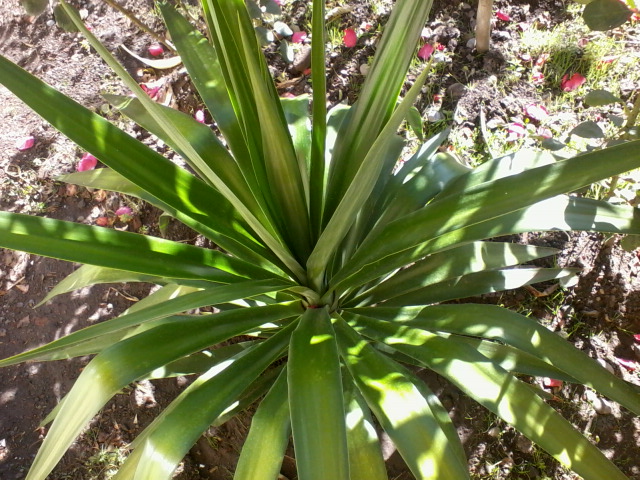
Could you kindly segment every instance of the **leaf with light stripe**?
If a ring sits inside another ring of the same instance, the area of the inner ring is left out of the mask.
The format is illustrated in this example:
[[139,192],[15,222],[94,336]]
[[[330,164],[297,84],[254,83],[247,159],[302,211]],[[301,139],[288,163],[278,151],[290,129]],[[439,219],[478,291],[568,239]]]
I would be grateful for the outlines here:
[[329,314],[326,307],[307,309],[302,316],[298,327],[292,336],[289,352],[288,374],[289,400],[294,445],[299,475],[302,480],[349,480],[349,469],[345,419],[339,358]]
[[[27,476],[27,480],[44,480],[85,425],[109,399],[123,387],[162,365],[249,330],[269,320],[262,313],[266,314],[268,307],[248,309],[215,315],[198,316],[163,325],[122,341],[100,353],[85,368],[67,396]],[[286,318],[290,312],[282,311],[271,320]],[[156,348],[161,343],[164,348]]]
[[377,47],[377,53],[358,100],[349,113],[348,121],[342,124],[334,152],[329,179],[323,225],[327,225],[348,190],[353,183],[367,155],[391,117],[406,76],[407,71],[415,52],[417,42],[431,10],[432,0],[405,0],[395,4],[381,40]]
[[[66,351],[79,345],[86,345],[87,341],[97,338],[150,321],[171,316],[184,311],[205,306],[236,300],[251,292],[253,296],[279,289],[272,284],[263,282],[248,282],[244,284],[211,288],[184,295],[144,309],[119,316],[106,322],[90,326],[48,344],[8,358],[0,361],[0,366],[6,366],[29,360],[50,360],[68,358]],[[293,315],[300,310],[299,304],[269,305],[263,314],[280,309]],[[221,313],[218,315],[242,315],[241,311],[250,310],[245,308]]]
[[448,279],[392,298],[384,303],[385,306],[396,306],[427,305],[462,298],[466,298],[483,294],[503,291],[550,280],[563,280],[576,276],[581,270],[577,268],[544,268],[532,267],[530,268],[516,268],[482,271]]
[[253,348],[249,349],[211,369],[196,380],[183,392],[138,436],[132,445],[133,452],[113,480],[135,478],[161,480],[168,480],[172,478],[173,471],[198,438],[243,392],[269,365],[284,353],[296,322],[293,322],[276,334]]
[[442,416],[434,412],[416,385],[410,381],[405,368],[374,349],[366,340],[351,329],[340,317],[335,324],[340,352],[359,389],[378,420],[392,439],[414,476],[420,480],[456,479],[468,479],[467,465],[461,447],[455,445],[460,443],[456,433],[450,422],[442,423]]
[[634,388],[608,371],[575,347],[534,320],[497,306],[474,304],[442,305],[424,307],[388,308],[365,308],[348,310],[352,313],[412,327],[416,327],[431,331],[439,331],[481,337],[504,342],[537,357],[563,371],[580,382],[593,388],[624,406],[636,414],[640,414],[640,398]]
[[[188,216],[145,191],[111,168],[101,168],[58,176],[57,180],[84,186],[90,188],[94,188],[118,192],[145,200],[212,241],[222,248],[238,257],[257,265],[280,276],[286,276],[277,265],[286,270],[281,261],[267,249],[256,240],[247,241],[252,238],[252,234],[245,231],[243,226],[235,225],[233,218],[235,214],[232,210],[226,210],[223,205],[229,205],[224,201],[217,204],[219,208],[217,216],[192,212]],[[217,198],[214,194],[211,198],[215,203]],[[241,233],[242,237],[238,238],[237,233]]]
[[350,480],[387,480],[388,478],[381,447],[370,410],[361,394],[357,389],[350,375],[345,375],[344,382],[344,388],[347,434],[347,439],[349,455],[350,475]]
[[517,265],[558,253],[556,249],[500,242],[484,242],[480,241],[458,246],[429,256],[398,272],[371,290],[358,295],[349,305],[362,304],[371,304],[395,297],[444,280],[471,273]]
[[490,362],[481,354],[464,342],[457,342],[454,336],[446,338],[419,329],[364,317],[358,317],[357,324],[362,327],[367,335],[384,342],[401,352],[411,356],[446,378],[485,407],[499,416],[552,455],[560,462],[580,475],[586,480],[600,480],[604,478],[626,480],[626,476],[604,456],[602,452],[596,447],[554,409],[548,405],[526,385],[503,369]]
[[234,480],[272,480],[278,477],[291,432],[288,397],[287,372],[285,368],[262,401],[253,416],[248,436],[243,445],[234,476]]
[[361,208],[371,193],[384,163],[385,158],[382,154],[388,152],[388,148],[394,141],[396,132],[405,117],[406,113],[415,101],[429,72],[425,69],[415,82],[382,130],[365,157],[353,181],[347,190],[331,218],[327,219],[328,223],[317,242],[307,262],[308,275],[311,282],[318,290],[322,290],[326,269],[339,244],[344,238]]
[[128,232],[52,219],[5,212],[0,212],[0,246],[64,260],[124,270],[145,275],[208,281],[219,283],[233,283],[242,281],[243,277],[265,279],[274,276],[265,270],[215,250],[202,248],[168,240]]
[[[175,279],[137,274],[128,271],[90,265],[83,265],[55,285],[39,303],[34,306],[35,309],[57,296],[92,285],[108,283],[117,283],[138,282],[158,284],[166,284],[173,283]],[[195,287],[202,288],[206,288],[212,286],[212,282],[200,281],[191,281],[184,280],[180,282],[184,285],[189,284]]]
[[338,291],[364,284],[435,252],[443,250],[451,246],[488,238],[531,231],[568,230],[591,230],[615,233],[627,233],[636,234],[640,233],[640,210],[629,206],[613,205],[606,202],[584,198],[559,195],[516,211],[465,226],[434,239],[428,240],[410,249],[404,250],[361,266],[354,263],[348,265],[332,279],[332,283]]

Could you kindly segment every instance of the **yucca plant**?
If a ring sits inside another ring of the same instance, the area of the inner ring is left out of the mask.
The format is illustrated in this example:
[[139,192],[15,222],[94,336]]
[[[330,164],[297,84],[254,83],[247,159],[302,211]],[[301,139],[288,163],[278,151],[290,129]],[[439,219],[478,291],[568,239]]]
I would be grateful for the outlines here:
[[[87,423],[115,393],[135,380],[191,374],[196,378],[132,443],[132,451],[115,479],[167,479],[202,432],[260,399],[234,478],[275,480],[291,436],[300,479],[387,479],[376,430],[380,425],[388,434],[417,479],[463,479],[469,476],[464,450],[445,408],[414,372],[417,365],[437,372],[587,480],[622,479],[626,476],[547,402],[539,390],[519,379],[517,374],[552,377],[592,387],[640,415],[639,392],[534,320],[496,306],[441,302],[573,275],[572,269],[517,266],[554,253],[553,249],[490,241],[495,236],[535,230],[574,229],[640,234],[639,211],[565,194],[596,181],[640,166],[640,142],[631,142],[559,161],[540,155],[514,155],[492,160],[473,170],[436,151],[446,134],[433,137],[400,165],[404,142],[397,132],[427,77],[424,72],[398,103],[408,67],[432,3],[426,0],[398,0],[357,104],[326,109],[324,1],[313,0],[312,98],[279,99],[242,0],[202,0],[209,37],[203,36],[169,4],[159,4],[169,33],[223,139],[187,115],[154,103],[76,18],[75,22],[98,52],[123,79],[136,97],[107,96],[123,113],[165,141],[189,164],[183,169],[5,59],[0,59],[0,81],[35,111],[109,168],[63,176],[64,181],[139,197],[187,225],[220,248],[208,249],[128,232],[6,212],[0,213],[0,246],[85,264],[63,281],[46,298],[100,282],[151,282],[163,287],[120,316],[2,361],[2,365],[96,354],[68,394],[45,422],[54,420],[28,475],[28,480],[44,479]],[[217,313],[184,314],[204,306],[214,306]]]

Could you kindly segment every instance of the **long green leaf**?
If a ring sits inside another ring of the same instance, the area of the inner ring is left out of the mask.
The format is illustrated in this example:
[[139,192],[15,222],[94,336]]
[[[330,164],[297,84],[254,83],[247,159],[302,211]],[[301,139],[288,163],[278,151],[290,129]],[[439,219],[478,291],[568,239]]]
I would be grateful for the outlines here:
[[349,480],[349,464],[341,377],[338,353],[328,311],[324,308],[308,308],[300,319],[300,323],[292,337],[289,352],[288,374],[289,400],[294,445],[299,475],[302,480]]
[[[217,218],[195,212],[183,213],[179,211],[145,191],[109,167],[81,172],[76,172],[57,177],[58,180],[87,187],[119,192],[145,200],[212,241],[222,248],[236,256],[281,276],[287,277],[282,269],[287,270],[275,255],[257,242],[247,242],[251,235],[237,239],[233,226],[234,222],[228,223],[229,217]],[[219,214],[225,215],[224,209],[221,208]],[[211,228],[208,223],[216,227]],[[228,213],[233,216],[233,211]]]
[[[269,196],[272,217],[277,221],[279,230],[300,261],[307,258],[310,247],[310,233],[307,207],[297,160],[279,100],[257,41],[243,1],[230,1],[208,0],[206,4],[210,15],[213,40],[219,54],[219,58],[233,105],[240,122],[249,150],[252,169],[264,194]],[[304,273],[300,270],[295,273],[304,282]]]
[[411,380],[411,376],[405,368],[374,349],[368,342],[353,331],[341,318],[335,324],[340,352],[359,389],[373,412],[391,438],[414,475],[420,480],[431,479],[469,479],[465,456],[456,433],[449,418],[445,424],[441,415],[435,413],[421,392]]
[[[164,3],[159,6],[168,28],[193,82],[216,122],[217,126],[227,141],[230,149],[242,172],[250,190],[247,194],[252,194],[262,210],[254,211],[254,215],[263,220],[273,228],[273,221],[270,215],[268,204],[269,195],[264,182],[264,173],[260,176],[254,169],[251,159],[250,147],[247,145],[240,121],[234,110],[234,105],[225,81],[225,72],[221,66],[219,57],[215,49],[203,35],[192,27],[190,23],[168,4]],[[202,2],[202,7],[206,9],[206,2]],[[209,22],[210,15],[205,15]],[[238,112],[241,118],[243,112]]]
[[[74,291],[84,287],[98,284],[111,283],[141,282],[145,283],[164,284],[174,283],[175,279],[137,274],[123,270],[119,270],[91,265],[83,265],[62,280],[51,290],[47,294],[34,308],[39,307],[53,298],[59,295]],[[189,284],[195,287],[204,288],[212,286],[211,282],[201,281],[180,281],[184,285]]]
[[604,478],[624,480],[626,476],[604,456],[602,452],[526,385],[503,369],[487,362],[484,356],[464,342],[457,342],[454,336],[447,338],[418,329],[363,317],[359,317],[356,323],[364,328],[367,334],[420,361],[426,366],[452,381],[455,385],[488,409],[492,411],[540,446],[569,468],[588,480],[600,480]]
[[533,231],[566,230],[592,230],[604,232],[640,234],[640,210],[627,206],[615,206],[606,202],[583,198],[560,195],[537,203],[528,207],[463,227],[422,243],[413,248],[401,251],[370,263],[366,262],[361,266],[354,263],[347,266],[332,279],[338,291],[366,283],[427,255],[455,245],[498,236]]
[[234,476],[234,480],[272,480],[277,477],[280,471],[284,454],[288,445],[291,430],[288,397],[287,372],[285,367],[261,403],[252,419],[250,431],[243,445]]
[[[221,197],[219,203],[213,204],[210,199],[220,197],[214,190],[165,158],[114,126],[98,115],[88,110],[0,56],[0,82],[40,115],[81,147],[90,152],[151,195],[186,215],[209,225],[213,225],[211,219],[217,219],[216,225],[239,227],[238,222],[233,222],[234,208]],[[241,230],[233,234],[225,232],[241,243],[246,242],[246,233]],[[148,96],[141,91],[141,95]],[[119,145],[117,149],[112,145]]]
[[240,1],[242,14],[238,20],[240,38],[246,62],[247,70],[256,104],[259,123],[249,128],[259,128],[262,138],[263,153],[267,176],[275,202],[278,216],[282,217],[288,243],[301,260],[306,260],[311,250],[311,236],[308,205],[299,164],[283,110],[264,58],[259,48],[253,27],[246,11],[244,1]]
[[217,53],[206,38],[199,32],[167,2],[160,2],[158,6],[175,45],[195,87],[203,101],[211,113],[219,129],[237,158],[243,158],[248,154],[239,123],[234,111],[220,67]]
[[326,269],[337,247],[344,238],[360,210],[375,187],[376,181],[383,167],[385,158],[383,154],[387,152],[390,144],[394,141],[396,132],[419,93],[428,73],[425,69],[416,81],[384,127],[366,155],[355,177],[354,182],[350,185],[322,233],[307,262],[308,273],[311,284],[319,291],[324,284]]
[[350,375],[344,375],[344,388],[346,419],[350,472],[350,480],[387,480],[388,478],[381,447],[370,410],[361,394],[357,389]]
[[425,24],[432,5],[432,0],[405,0],[396,4],[385,28],[385,32],[377,49],[377,53],[358,100],[350,112],[348,121],[342,124],[331,167],[325,211],[326,215],[323,222],[325,226],[333,217],[334,212],[353,183],[369,151],[392,115],[421,32]]
[[[173,143],[193,161],[201,157],[181,132],[172,128],[171,123],[160,107],[144,92],[138,84],[84,25],[78,15],[73,13],[68,5],[61,0],[62,4],[79,29],[104,60],[134,93],[165,133],[171,134]],[[271,225],[262,223],[250,210],[247,206],[242,203],[233,192],[218,176],[212,179],[217,189],[242,216],[257,235],[281,260],[299,279],[305,279],[305,274],[300,265],[292,256],[285,245],[281,243],[279,233],[272,229]],[[215,210],[215,206],[208,203],[207,210]],[[205,203],[209,198],[200,198]],[[166,185],[166,178],[172,177],[165,177],[163,184]],[[123,136],[127,135],[118,130]],[[201,159],[201,163],[207,163]],[[117,169],[111,164],[111,168]],[[165,196],[159,196],[164,200]],[[129,175],[124,176],[131,179]],[[149,189],[144,189],[153,193]]]
[[312,145],[312,138],[309,129],[309,114],[310,104],[308,95],[301,95],[294,98],[281,98],[280,101],[286,120],[293,143],[303,184],[304,193],[308,204],[309,200],[311,184],[310,179],[310,160]]
[[574,276],[579,273],[580,269],[544,268],[532,267],[530,268],[517,268],[483,271],[453,278],[418,289],[402,295],[398,295],[385,302],[384,306],[396,306],[427,305],[462,298],[471,297],[487,293],[498,292],[550,280],[563,280]]
[[[457,341],[466,343],[472,346],[490,360],[511,373],[517,373],[537,377],[548,377],[572,383],[579,383],[576,379],[565,372],[551,365],[540,358],[509,345],[505,345],[498,342],[461,335],[457,335]],[[386,345],[375,345],[382,351],[397,361],[422,368],[423,364],[410,357],[397,351]],[[348,321],[355,324],[356,318],[349,312],[343,311],[343,317]],[[441,336],[448,338],[449,334],[439,332]]]
[[442,305],[426,307],[388,308],[373,308],[349,309],[350,313],[427,330],[474,336],[501,341],[539,358],[559,369],[580,382],[593,388],[616,401],[635,413],[640,415],[640,397],[634,388],[605,369],[592,359],[557,335],[547,329],[534,320],[497,306],[472,304]]
[[[121,342],[103,351],[85,368],[64,402],[27,476],[27,480],[44,480],[85,425],[109,399],[123,387],[153,370],[171,361],[242,333],[261,324],[264,321],[258,311],[252,315],[245,315],[243,319],[214,315],[194,317],[163,325]],[[161,343],[164,348],[156,348]]]
[[[248,294],[252,296],[279,289],[272,284],[261,282],[248,282],[244,284],[211,288],[177,297],[147,308],[122,315],[114,319],[85,328],[48,344],[8,358],[0,361],[0,366],[6,366],[29,360],[52,360],[69,358],[67,351],[73,347],[80,346],[84,347],[89,341],[150,321],[168,317],[184,311],[209,305],[236,300]],[[263,308],[261,316],[266,317],[268,313],[273,313],[276,318],[285,318],[278,315],[294,315],[299,312],[299,304],[294,303],[286,305],[273,305],[253,308]],[[232,317],[246,315],[245,311],[252,311],[250,307],[221,313],[217,315]]]
[[272,362],[276,360],[284,353],[296,322],[294,322],[267,340],[231,359],[216,366],[198,378],[137,437],[133,444],[134,451],[129,457],[114,480],[125,478],[138,478],[160,480],[171,479],[173,471],[198,438]]
[[243,277],[267,279],[273,275],[262,269],[214,250],[202,248],[149,236],[57,220],[5,212],[0,212],[0,246],[64,260],[113,268],[148,275],[209,281],[221,283],[233,283],[241,281]]
[[349,302],[350,305],[363,304],[372,304],[410,292],[426,286],[452,278],[475,272],[507,267],[524,263],[536,259],[552,255],[558,252],[556,249],[499,242],[474,242],[431,255],[407,268],[400,271],[371,290],[358,295],[355,299]]
[[125,115],[150,132],[158,136],[183,157],[202,179],[208,182],[210,186],[215,186],[215,176],[220,177],[248,207],[257,212],[259,208],[251,194],[249,187],[233,157],[208,126],[198,122],[193,117],[172,108],[159,105],[160,110],[165,114],[168,120],[188,141],[199,154],[198,158],[192,159],[175,144],[171,135],[166,133],[139,100],[128,96],[103,94],[104,98],[112,105]]
[[388,224],[375,239],[364,243],[352,259],[352,267],[415,247],[425,242],[499,216],[520,210],[537,202],[584,186],[612,175],[622,173],[640,166],[640,140],[611,147],[605,150],[589,153],[553,164],[545,165],[514,175],[460,189],[456,193],[434,201],[425,207]]
[[313,88],[313,102],[310,165],[310,177],[314,180],[309,184],[310,221],[314,242],[319,237],[321,230],[322,215],[327,171],[325,164],[327,128],[326,74],[325,55],[326,37],[325,14],[325,0],[313,0],[312,17],[312,28],[313,36],[311,48],[311,72]]

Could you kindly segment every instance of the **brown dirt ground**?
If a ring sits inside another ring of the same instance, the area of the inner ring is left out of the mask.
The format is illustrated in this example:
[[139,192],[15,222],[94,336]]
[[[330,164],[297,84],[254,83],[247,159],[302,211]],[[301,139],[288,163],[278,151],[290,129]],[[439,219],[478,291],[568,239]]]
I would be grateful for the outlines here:
[[[509,292],[484,299],[527,310],[559,332],[565,332],[577,347],[609,363],[619,376],[640,385],[639,372],[630,372],[616,364],[615,357],[640,360],[632,334],[640,332],[640,261],[637,254],[622,251],[618,239],[588,234],[533,235],[518,240],[563,248],[557,263],[583,268],[577,286],[538,299],[528,291]],[[114,195],[105,196],[63,186],[53,180],[56,175],[73,171],[82,153],[0,86],[0,209],[89,223],[98,216],[123,204],[126,200]],[[150,291],[148,286],[134,284],[91,287],[57,299],[37,309],[32,308],[53,286],[75,268],[67,263],[0,249],[0,357],[7,357],[98,321],[114,317]],[[76,34],[63,33],[53,24],[51,14],[29,19],[18,7],[18,0],[0,0],[0,52],[84,105],[100,110],[104,103],[98,91],[122,92],[121,87],[101,60],[85,46]],[[23,479],[45,431],[37,425],[70,388],[88,359],[83,358],[51,363],[31,363],[0,369],[0,479]],[[520,436],[437,377],[425,377],[438,394],[460,428],[474,478],[572,478]],[[89,427],[49,478],[54,479],[104,479],[112,452],[128,443],[171,399],[188,380],[178,379],[135,385],[115,397]],[[640,479],[640,421],[612,404],[612,414],[599,415],[584,398],[584,389],[567,385],[555,392],[558,408],[595,441],[629,476]],[[190,453],[177,479],[228,478],[249,422],[246,416],[210,430]],[[98,0],[72,2],[87,11],[86,23],[133,72],[141,66],[116,48],[122,43],[141,55],[151,40],[131,23]],[[452,9],[446,2],[436,2],[435,12],[444,9],[431,25],[440,42],[449,45],[485,74],[500,74],[500,42],[492,54],[482,59],[464,49],[469,8]],[[348,78],[357,75],[356,66],[373,51],[372,43],[364,39],[364,48],[351,56],[332,56],[330,83],[334,101],[351,96]],[[152,27],[161,28],[150,0],[137,1],[122,2]],[[130,229],[143,225],[155,232],[157,213],[140,205]],[[390,478],[412,479],[395,454],[389,461]],[[28,135],[36,136],[35,148],[21,153],[15,149],[16,141]],[[532,12],[542,7],[562,8],[562,2],[521,2]],[[359,3],[350,21],[369,20],[370,10]],[[476,88],[473,95],[459,100],[470,109],[481,101]],[[301,79],[297,78],[286,87],[299,93],[309,87]],[[291,17],[304,17],[304,2],[295,2]],[[182,88],[183,105],[189,106],[188,85]],[[441,79],[445,87],[455,83],[454,74]],[[154,142],[140,131],[127,127],[146,142]],[[175,237],[188,239],[189,233],[176,228]],[[289,464],[282,472],[292,479],[294,475]],[[477,126],[477,119],[471,118],[465,125]],[[487,89],[484,100],[491,101],[491,92]]]

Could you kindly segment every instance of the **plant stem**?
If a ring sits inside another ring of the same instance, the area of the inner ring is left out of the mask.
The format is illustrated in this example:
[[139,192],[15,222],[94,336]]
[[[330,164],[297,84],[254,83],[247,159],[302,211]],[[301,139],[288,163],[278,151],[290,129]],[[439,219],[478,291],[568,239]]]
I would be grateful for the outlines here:
[[638,91],[637,93],[633,108],[628,117],[624,128],[628,129],[634,126],[638,117],[640,113],[640,94]]
[[164,45],[173,53],[177,53],[173,45],[164,38],[152,30],[143,23],[136,17],[134,13],[119,4],[114,0],[102,0],[107,4],[120,12],[124,15],[142,30],[147,33],[151,36],[156,40]]

